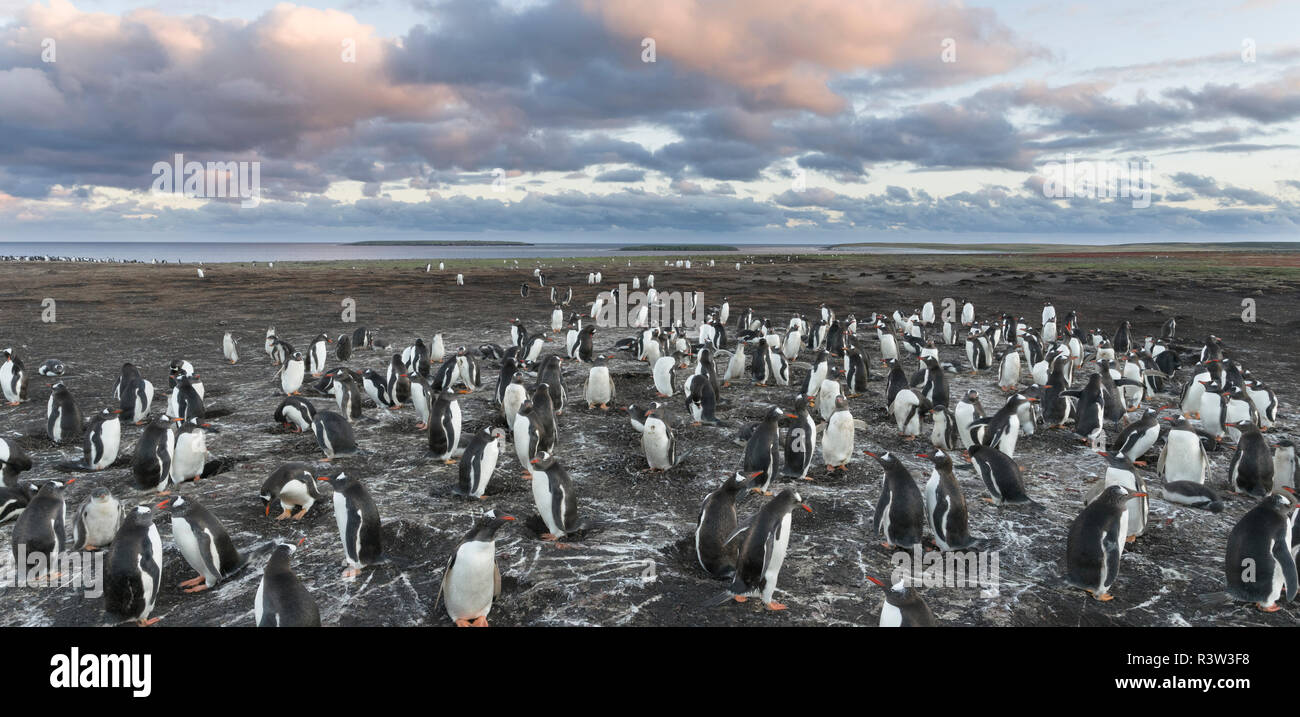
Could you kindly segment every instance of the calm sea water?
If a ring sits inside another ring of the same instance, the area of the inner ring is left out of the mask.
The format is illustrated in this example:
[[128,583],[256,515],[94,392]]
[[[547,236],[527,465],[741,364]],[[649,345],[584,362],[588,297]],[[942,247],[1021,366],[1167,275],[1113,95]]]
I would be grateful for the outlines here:
[[[542,243],[526,246],[481,246],[363,245],[336,243],[110,242],[0,242],[0,256],[40,256],[191,263],[204,263],[402,259],[467,259],[618,256],[643,254],[683,255],[690,251],[646,252],[619,252],[616,243]],[[746,255],[791,252],[803,253],[816,252],[819,246],[812,244],[792,245],[742,245],[737,252],[702,252],[718,255]],[[861,250],[871,253],[965,253],[915,249],[902,245]],[[835,253],[850,253],[838,249]]]

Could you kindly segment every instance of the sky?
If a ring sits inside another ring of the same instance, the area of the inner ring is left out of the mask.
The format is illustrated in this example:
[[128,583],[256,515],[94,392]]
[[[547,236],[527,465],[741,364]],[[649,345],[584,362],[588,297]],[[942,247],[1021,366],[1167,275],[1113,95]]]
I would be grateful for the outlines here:
[[1253,0],[1058,3],[1016,0],[957,3],[934,0],[355,0],[298,5],[232,0],[183,0],[156,4],[93,0],[31,3],[0,0],[0,241],[224,238],[345,239],[521,235],[578,241],[745,238],[853,241],[1081,236],[1195,240],[1300,239],[1300,2]]

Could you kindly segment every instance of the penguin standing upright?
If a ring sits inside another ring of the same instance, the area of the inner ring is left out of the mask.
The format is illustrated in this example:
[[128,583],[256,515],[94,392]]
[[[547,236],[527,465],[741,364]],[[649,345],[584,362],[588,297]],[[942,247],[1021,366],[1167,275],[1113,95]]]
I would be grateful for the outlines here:
[[104,590],[106,612],[122,619],[134,619],[140,627],[157,623],[159,617],[149,618],[157,599],[161,581],[163,554],[161,539],[153,518],[153,511],[147,506],[139,506],[127,515],[106,556],[106,579]]
[[29,574],[35,569],[41,575],[56,572],[60,557],[65,545],[65,531],[66,507],[64,495],[65,484],[57,481],[47,481],[30,500],[15,523],[12,535],[12,548],[16,569],[23,574]]
[[237,341],[230,332],[225,332],[223,339],[223,356],[232,365],[237,363],[239,358],[237,348]]
[[1209,466],[1209,461],[1199,434],[1186,418],[1178,415],[1173,421],[1159,455],[1157,473],[1165,483],[1184,482],[1204,483]]
[[1230,462],[1228,471],[1229,483],[1235,491],[1261,497],[1272,492],[1274,483],[1274,463],[1272,454],[1266,441],[1256,425],[1248,420],[1230,425],[1242,433]]
[[[244,560],[220,521],[195,500],[177,496],[170,504],[173,539],[185,560],[198,575],[179,584],[188,594],[210,589],[242,567]],[[158,506],[167,508],[167,500]]]
[[505,433],[502,429],[484,427],[475,434],[466,448],[458,468],[458,481],[452,492],[458,496],[483,498],[504,447]]
[[835,398],[835,412],[831,415],[823,435],[822,446],[823,462],[826,466],[829,474],[838,468],[847,474],[847,465],[852,459],[855,435],[855,423],[844,395]]
[[[535,504],[539,513],[549,532],[540,535],[543,540],[556,541],[580,529],[577,514],[576,494],[571,480],[567,472],[549,452],[544,452],[532,459],[529,468],[532,478],[532,491]],[[557,543],[560,548],[564,544]]]
[[255,596],[254,613],[256,627],[320,627],[319,610],[309,591],[304,587],[291,568],[290,557],[296,549],[294,544],[282,543],[275,547],[265,568]]
[[507,428],[513,432],[516,416],[520,408],[528,399],[528,394],[524,384],[524,376],[520,373],[515,373],[503,390],[501,404],[502,412]]
[[62,443],[74,440],[82,435],[83,419],[81,413],[75,401],[63,382],[58,382],[52,386],[52,391],[47,402],[47,416],[46,420],[47,434],[51,441],[58,443]]
[[928,606],[913,587],[907,585],[901,580],[891,586],[868,574],[867,579],[886,590],[879,623],[879,627],[936,627],[938,623]]
[[[702,501],[695,532],[695,545],[698,562],[711,577],[730,580],[735,574],[738,551],[738,543],[728,540],[735,534],[737,520],[736,505],[738,497],[744,492],[747,481],[745,476],[740,473],[734,473]],[[757,472],[751,478],[761,475]]]
[[337,413],[329,411],[322,411],[316,415],[312,422],[312,429],[318,445],[325,456],[324,461],[330,461],[339,456],[346,456],[355,455],[358,451],[354,432],[348,419]]
[[882,488],[876,504],[873,519],[873,530],[883,538],[885,547],[892,548],[897,547],[908,548],[921,543],[923,526],[925,522],[925,502],[910,473],[897,457],[888,452],[878,454],[870,451],[863,452],[876,459],[884,470]]
[[1297,594],[1297,574],[1296,561],[1292,553],[1292,518],[1288,515],[1295,504],[1284,494],[1270,494],[1245,513],[1229,534],[1225,560],[1225,571],[1228,596],[1238,600],[1255,603],[1264,612],[1275,612],[1281,608],[1276,602],[1283,597],[1292,602]]
[[538,378],[539,384],[545,384],[550,397],[552,409],[556,415],[562,415],[564,408],[567,404],[567,392],[563,384],[562,367],[562,357],[553,354],[547,356],[541,363],[538,369]]
[[462,426],[462,418],[461,409],[455,393],[448,390],[440,393],[432,405],[428,427],[428,447],[430,456],[449,465],[456,463],[455,454],[459,443]]
[[962,447],[968,446],[975,442],[971,439],[970,428],[974,422],[985,417],[985,412],[980,399],[979,392],[973,389],[967,392],[956,406],[953,412],[957,427],[958,436]]
[[780,456],[778,450],[780,434],[779,420],[783,417],[797,418],[796,414],[788,414],[778,407],[771,407],[749,436],[743,457],[742,472],[749,474],[757,471],[761,476],[751,482],[756,491],[771,495],[769,488],[772,480],[780,467]]
[[795,398],[794,412],[786,415],[796,421],[788,430],[784,447],[784,465],[781,473],[787,477],[793,477],[809,480],[808,473],[811,467],[817,443],[817,428],[816,423],[808,410],[808,403],[802,395]]
[[132,473],[137,487],[143,490],[152,490],[161,494],[169,493],[172,463],[174,454],[176,434],[173,421],[165,416],[159,416],[146,427],[137,443],[132,462]]
[[1116,440],[1116,453],[1124,455],[1136,465],[1146,465],[1140,459],[1154,446],[1160,435],[1160,428],[1155,409],[1147,408],[1140,419],[1131,423],[1122,430]]
[[118,414],[104,408],[100,414],[91,419],[85,430],[83,441],[83,464],[87,469],[96,471],[106,469],[117,459],[121,441],[121,422]]
[[280,379],[282,392],[286,395],[297,395],[302,385],[305,374],[305,364],[302,352],[294,351],[280,369]]
[[95,488],[90,495],[85,498],[75,514],[73,525],[73,549],[91,551],[110,545],[123,521],[122,505],[107,488],[101,486]]
[[645,428],[641,435],[641,445],[646,457],[650,472],[665,471],[675,467],[679,462],[674,431],[662,415],[657,405],[646,412],[644,422]]
[[352,356],[353,349],[351,336],[345,333],[338,336],[335,341],[336,345],[335,354],[338,360],[344,362],[349,361]]
[[181,421],[174,418],[176,436],[171,465],[171,474],[172,482],[177,485],[190,480],[200,480],[208,457],[205,426],[193,421]]
[[461,540],[453,550],[440,583],[439,598],[444,604],[450,617],[458,627],[486,627],[493,601],[501,593],[501,579],[495,552],[495,539],[499,529],[515,518],[498,510],[489,510]]
[[27,400],[28,382],[22,362],[13,352],[12,348],[6,348],[0,355],[4,360],[0,367],[0,388],[9,405],[15,406]]
[[140,425],[144,422],[151,407],[154,394],[154,387],[152,383],[138,376],[137,378],[122,386],[119,399],[119,412],[124,420]]
[[172,418],[182,420],[196,419],[202,420],[206,414],[203,398],[196,385],[188,375],[182,375],[175,383],[169,399],[167,412]]
[[931,475],[925,486],[924,497],[926,519],[935,537],[935,542],[942,552],[963,550],[972,546],[977,541],[969,534],[967,506],[962,492],[953,472],[952,459],[942,450],[935,450],[932,454],[919,456],[929,458],[934,465]]
[[1128,490],[1131,496],[1125,506],[1121,525],[1125,542],[1134,542],[1136,538],[1144,533],[1149,517],[1149,498],[1145,495],[1146,489],[1145,481],[1134,469],[1130,460],[1123,453],[1101,453],[1107,460],[1108,465],[1104,476],[1093,484],[1085,493],[1085,503],[1090,503],[1097,499],[1107,486],[1119,485]]
[[975,444],[970,446],[969,455],[976,472],[980,477],[988,490],[995,505],[1012,504],[1024,504],[1032,502],[1025,492],[1021,470],[1015,460],[993,447]]
[[384,384],[389,387],[389,396],[394,404],[389,408],[400,408],[411,399],[411,386],[410,377],[400,354],[393,354],[390,360]]
[[1071,524],[1067,540],[1065,580],[1071,585],[1085,590],[1098,600],[1108,601],[1114,598],[1109,592],[1117,577],[1124,544],[1125,528],[1121,522],[1127,501],[1135,495],[1120,485],[1109,485],[1094,502],[1088,504]]
[[1300,487],[1297,483],[1297,474],[1300,470],[1300,461],[1298,457],[1295,443],[1289,439],[1283,439],[1273,445],[1274,483],[1279,488],[1295,490]]
[[589,370],[584,392],[584,399],[588,404],[589,410],[598,407],[603,411],[607,411],[610,403],[616,399],[616,390],[605,357],[597,357],[594,364]]
[[332,501],[337,525],[343,545],[345,569],[342,576],[346,579],[356,578],[362,567],[378,561],[382,553],[380,517],[371,495],[359,480],[348,477],[344,471],[335,476],[326,479],[334,490]]
[[744,539],[739,552],[737,566],[729,591],[723,598],[744,602],[751,596],[759,596],[769,610],[785,610],[787,606],[773,600],[778,577],[787,553],[794,507],[801,507],[809,512],[813,511],[794,490],[787,488],[762,506],[747,528],[741,529],[733,539],[743,532]]
[[459,392],[468,394],[481,387],[482,383],[480,369],[477,361],[463,345],[458,351],[455,360],[457,381],[465,388]]

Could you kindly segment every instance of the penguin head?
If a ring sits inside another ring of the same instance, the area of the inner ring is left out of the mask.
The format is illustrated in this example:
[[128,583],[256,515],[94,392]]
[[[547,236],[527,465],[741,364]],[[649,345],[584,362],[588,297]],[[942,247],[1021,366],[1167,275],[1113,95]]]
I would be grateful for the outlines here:
[[469,538],[473,540],[489,541],[493,540],[498,529],[518,519],[497,509],[489,509],[476,522],[473,530]]
[[771,406],[767,412],[765,417],[765,421],[771,422],[775,423],[787,415],[785,411],[779,407],[775,406]]
[[1274,493],[1265,498],[1262,502],[1275,512],[1284,516],[1296,505],[1296,500],[1290,493],[1289,487],[1283,489],[1289,492],[1280,492]]
[[546,471],[555,466],[557,462],[554,456],[550,453],[546,451],[542,451],[530,461],[533,470]]
[[6,361],[12,360],[13,352],[11,348],[7,348],[3,350],[3,356]]
[[291,360],[300,362],[303,360],[303,356],[300,351],[296,351],[291,355]]
[[334,476],[325,476],[317,477],[318,481],[328,482],[331,487],[336,491],[341,491],[348,486],[353,479],[347,475],[345,471],[341,471]]
[[101,486],[94,488],[90,495],[91,499],[97,503],[106,503],[113,500],[113,497],[108,488]]
[[1123,486],[1119,485],[1111,485],[1104,490],[1097,500],[1106,504],[1116,507],[1122,506],[1129,499],[1135,497],[1145,497],[1146,493],[1133,493]]
[[57,391],[65,390],[65,384],[61,381],[55,383],[50,386],[54,392],[59,392]]

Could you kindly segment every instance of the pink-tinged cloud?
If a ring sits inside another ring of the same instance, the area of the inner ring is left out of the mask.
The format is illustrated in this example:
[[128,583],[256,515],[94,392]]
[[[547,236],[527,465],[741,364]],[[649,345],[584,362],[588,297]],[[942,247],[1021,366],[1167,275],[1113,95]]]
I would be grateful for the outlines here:
[[[798,0],[581,0],[585,10],[598,15],[610,30],[628,39],[630,53],[638,54],[643,37],[655,40],[656,53],[697,72],[711,75],[748,90],[755,105],[794,107],[827,114],[842,110],[846,101],[826,85],[834,74],[867,71],[929,76],[924,84],[948,84],[1005,72],[1039,51],[1026,47],[988,11],[928,0]],[[944,62],[941,55],[945,39],[953,39],[956,62]]]

